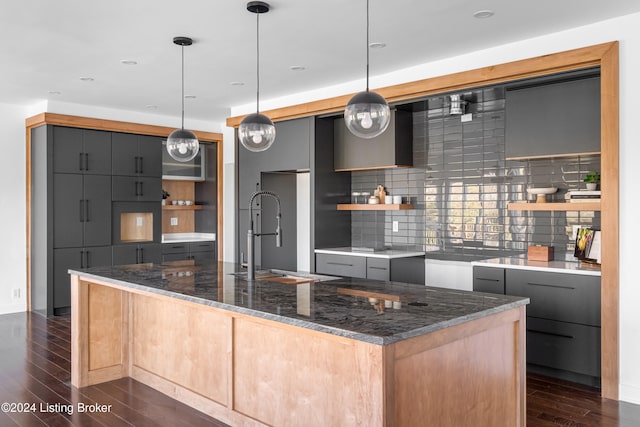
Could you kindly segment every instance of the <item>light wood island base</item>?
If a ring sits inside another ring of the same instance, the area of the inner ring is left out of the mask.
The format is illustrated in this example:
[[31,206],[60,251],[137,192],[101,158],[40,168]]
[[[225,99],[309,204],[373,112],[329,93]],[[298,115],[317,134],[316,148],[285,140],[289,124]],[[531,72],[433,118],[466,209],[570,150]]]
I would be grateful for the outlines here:
[[388,345],[378,345],[143,291],[94,280],[88,282],[72,274],[72,384],[77,388],[128,376],[233,426],[451,426],[525,426],[525,310],[523,306]]

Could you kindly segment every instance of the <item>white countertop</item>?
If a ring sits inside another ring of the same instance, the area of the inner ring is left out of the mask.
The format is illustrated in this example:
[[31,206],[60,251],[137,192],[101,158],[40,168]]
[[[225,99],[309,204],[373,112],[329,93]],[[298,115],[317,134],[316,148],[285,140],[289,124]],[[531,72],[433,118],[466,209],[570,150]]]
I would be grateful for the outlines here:
[[162,243],[174,243],[189,242],[212,241],[216,241],[216,233],[202,233],[192,232],[190,233],[166,233],[162,235]]
[[518,269],[551,272],[597,276],[601,276],[600,266],[581,262],[574,260],[555,260],[546,262],[542,261],[534,261],[528,260],[524,255],[516,257],[505,257],[474,261],[471,264],[475,266],[492,267]]
[[387,249],[389,250],[369,251],[359,251],[356,249],[349,247],[345,247],[341,248],[316,249],[314,253],[358,256],[364,257],[377,258],[384,258],[388,259],[424,256],[426,252],[418,252]]

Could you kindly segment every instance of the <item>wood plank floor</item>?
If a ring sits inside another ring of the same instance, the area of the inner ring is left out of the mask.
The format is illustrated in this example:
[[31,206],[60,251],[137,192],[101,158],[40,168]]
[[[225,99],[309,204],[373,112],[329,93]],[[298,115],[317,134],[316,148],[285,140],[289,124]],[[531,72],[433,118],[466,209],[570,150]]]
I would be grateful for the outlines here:
[[[0,316],[0,402],[27,404],[32,411],[12,412],[0,411],[0,427],[21,426],[194,426],[222,426],[226,425],[131,379],[122,379],[98,385],[77,389],[70,385],[70,318],[66,316],[46,318],[36,314],[18,313]],[[603,426],[640,427],[640,406],[600,398],[597,389],[529,373],[527,377],[527,427],[567,426]],[[78,412],[79,404],[111,405],[108,412]]]

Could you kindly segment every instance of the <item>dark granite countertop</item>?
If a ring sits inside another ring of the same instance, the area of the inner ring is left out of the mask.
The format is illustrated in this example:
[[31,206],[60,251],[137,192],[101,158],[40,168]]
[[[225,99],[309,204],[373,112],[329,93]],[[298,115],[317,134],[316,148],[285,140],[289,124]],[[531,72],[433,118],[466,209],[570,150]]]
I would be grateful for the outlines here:
[[186,265],[184,261],[174,263],[100,267],[68,271],[72,274],[77,274],[89,281],[93,278],[108,283],[136,290],[163,295],[244,314],[380,345],[393,343],[527,304],[527,298],[429,287],[364,279],[347,278],[294,285],[276,282],[268,279],[249,282],[232,274],[241,270],[237,265],[229,263],[208,263],[188,261],[194,265]]

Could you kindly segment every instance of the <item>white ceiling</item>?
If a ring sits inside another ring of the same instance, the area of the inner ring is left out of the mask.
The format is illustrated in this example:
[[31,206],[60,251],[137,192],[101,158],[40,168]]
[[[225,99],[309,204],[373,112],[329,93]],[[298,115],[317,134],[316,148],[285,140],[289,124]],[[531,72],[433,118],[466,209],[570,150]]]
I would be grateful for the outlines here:
[[[221,122],[229,115],[229,108],[255,101],[255,70],[256,16],[246,10],[246,2],[239,0],[106,0],[14,0],[3,2],[0,18],[0,62],[0,103],[28,105],[45,100],[82,104],[174,116],[180,116],[180,48],[172,43],[173,36],[183,35],[194,38],[194,45],[185,48],[185,94],[197,97],[185,100],[185,118]],[[371,41],[386,43],[385,49],[371,49],[371,74],[376,75],[407,67],[640,11],[640,0],[539,0],[526,2],[510,0],[370,0]],[[261,99],[268,99],[364,78],[365,68],[365,0],[272,0],[270,13],[260,17],[261,63]],[[473,12],[490,8],[496,14],[490,19],[475,19]],[[120,60],[135,60],[138,65],[122,65]],[[290,66],[305,66],[305,71],[291,71]],[[91,82],[81,81],[80,77],[93,77]],[[230,82],[244,82],[243,86],[232,86]]]

